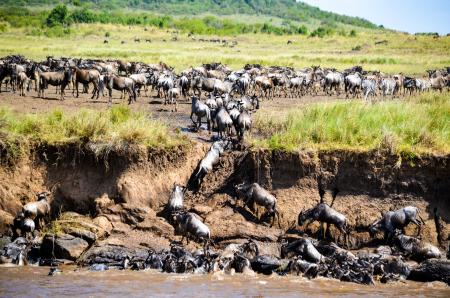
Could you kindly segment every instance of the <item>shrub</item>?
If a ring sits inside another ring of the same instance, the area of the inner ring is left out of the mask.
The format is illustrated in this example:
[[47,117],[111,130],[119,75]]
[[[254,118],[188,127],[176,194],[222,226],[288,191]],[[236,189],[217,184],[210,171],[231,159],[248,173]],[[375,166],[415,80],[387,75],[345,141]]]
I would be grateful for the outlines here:
[[61,4],[56,6],[51,10],[51,11],[46,20],[46,25],[50,27],[61,25],[67,25],[69,20],[69,13],[66,5]]

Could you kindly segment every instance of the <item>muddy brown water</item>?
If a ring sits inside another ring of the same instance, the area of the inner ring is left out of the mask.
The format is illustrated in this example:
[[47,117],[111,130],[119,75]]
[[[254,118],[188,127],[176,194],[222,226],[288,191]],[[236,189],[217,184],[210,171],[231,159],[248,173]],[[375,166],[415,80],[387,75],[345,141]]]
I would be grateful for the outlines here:
[[366,297],[450,297],[450,288],[444,284],[437,282],[431,283],[399,282],[385,285],[365,286],[321,278],[310,280],[295,276],[282,276],[244,275],[240,274],[232,275],[218,273],[206,275],[180,274],[165,274],[154,271],[125,271],[113,270],[102,272],[91,272],[84,269],[77,270],[71,267],[62,268],[63,272],[55,276],[48,276],[48,267],[26,266],[28,267],[0,267],[0,297],[57,297],[61,296],[102,297],[121,297],[125,296],[136,297],[244,297],[326,297],[330,296],[353,297],[364,295]]

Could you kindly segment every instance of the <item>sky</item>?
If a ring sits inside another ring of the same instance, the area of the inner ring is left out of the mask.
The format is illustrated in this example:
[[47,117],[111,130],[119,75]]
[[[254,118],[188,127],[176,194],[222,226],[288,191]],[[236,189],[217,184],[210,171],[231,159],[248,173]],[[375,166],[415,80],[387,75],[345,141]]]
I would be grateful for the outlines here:
[[346,15],[362,17],[378,25],[382,25],[388,28],[411,33],[422,32],[438,32],[440,35],[450,33],[450,0],[354,0],[300,0],[311,5],[316,6],[324,10]]

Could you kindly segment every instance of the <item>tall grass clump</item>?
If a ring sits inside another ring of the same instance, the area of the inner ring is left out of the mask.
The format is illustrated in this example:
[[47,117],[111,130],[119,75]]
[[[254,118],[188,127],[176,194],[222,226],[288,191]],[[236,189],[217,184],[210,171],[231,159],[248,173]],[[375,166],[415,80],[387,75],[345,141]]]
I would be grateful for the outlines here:
[[265,125],[266,122],[277,123],[278,130],[265,133],[266,137],[261,143],[272,149],[281,149],[290,151],[305,148],[362,150],[385,149],[397,153],[450,153],[450,98],[440,95],[423,95],[407,101],[387,101],[370,104],[362,102],[338,102],[317,104],[301,109],[293,111],[282,121],[276,121],[269,119],[257,119],[256,124],[263,133],[269,129],[273,129],[273,125]]
[[43,114],[31,114],[19,115],[12,113],[8,108],[0,108],[0,147],[2,154],[1,158],[14,159],[25,153],[34,146],[51,145],[51,146],[78,145],[82,146],[91,143],[102,144],[111,148],[124,148],[133,145],[139,145],[158,148],[170,148],[186,142],[182,137],[171,134],[166,125],[150,119],[143,113],[132,112],[129,108],[118,106],[105,111],[81,110],[74,114],[68,114],[58,110]]

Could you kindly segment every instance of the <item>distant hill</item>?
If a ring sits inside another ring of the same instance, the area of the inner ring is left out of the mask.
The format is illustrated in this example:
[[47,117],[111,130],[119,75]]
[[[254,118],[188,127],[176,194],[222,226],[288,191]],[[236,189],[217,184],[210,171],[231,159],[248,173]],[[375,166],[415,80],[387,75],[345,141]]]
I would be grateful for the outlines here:
[[[136,9],[150,11],[167,15],[179,15],[188,16],[209,13],[217,15],[235,15],[239,14],[269,16],[280,18],[287,21],[293,21],[312,24],[312,23],[343,24],[366,28],[377,28],[377,26],[369,21],[358,17],[352,17],[324,11],[304,3],[293,0],[227,0],[223,1],[215,0],[90,0],[69,0],[65,1],[55,0],[2,0],[0,6],[7,6],[51,7],[61,3],[73,6],[81,6],[103,10],[125,10]],[[246,22],[243,18],[240,22]]]

